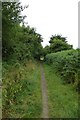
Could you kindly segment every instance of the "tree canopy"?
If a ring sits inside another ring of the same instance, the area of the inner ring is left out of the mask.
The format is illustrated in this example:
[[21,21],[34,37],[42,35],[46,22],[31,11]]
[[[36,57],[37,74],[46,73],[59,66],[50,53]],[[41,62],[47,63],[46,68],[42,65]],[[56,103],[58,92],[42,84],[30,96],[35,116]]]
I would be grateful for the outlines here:
[[[42,36],[38,33],[37,33],[35,28],[31,28],[29,25],[25,26],[24,21],[24,20],[26,16],[22,16],[21,11],[22,11],[28,7],[29,6],[23,7],[21,6],[20,2],[3,2],[2,5],[2,42],[3,46],[2,50],[3,60],[7,60],[13,58],[14,60],[14,58],[18,60],[31,59],[31,58],[40,59],[40,56],[46,56],[46,54],[47,54],[64,50],[67,50],[72,49],[72,45],[69,45],[66,40],[66,37],[62,37],[61,35],[52,35],[49,42],[50,43],[49,47],[48,45],[43,49],[41,42],[43,42],[43,40]],[[22,23],[22,26],[19,24]]]
[[[3,3],[2,4],[2,29],[3,27],[2,31],[2,35],[3,49],[3,60],[6,60],[11,58],[14,57],[19,60],[25,59],[26,58],[28,59],[32,57],[39,59],[39,58],[42,53],[41,48],[42,50],[42,44],[41,46],[42,39],[41,35],[36,32],[35,28],[31,28],[30,26],[24,26],[24,18],[26,17],[21,15],[21,10],[22,12],[24,8],[19,4],[21,3],[18,3],[14,2],[16,3],[11,2],[7,3],[9,2],[5,2]],[[22,21],[23,25],[21,27],[20,24]]]
[[51,35],[53,36],[51,37],[49,42],[50,44],[50,51],[53,52],[58,52],[59,51],[72,49],[73,46],[67,43],[66,38],[67,37],[63,37],[60,35],[53,35],[55,36]]

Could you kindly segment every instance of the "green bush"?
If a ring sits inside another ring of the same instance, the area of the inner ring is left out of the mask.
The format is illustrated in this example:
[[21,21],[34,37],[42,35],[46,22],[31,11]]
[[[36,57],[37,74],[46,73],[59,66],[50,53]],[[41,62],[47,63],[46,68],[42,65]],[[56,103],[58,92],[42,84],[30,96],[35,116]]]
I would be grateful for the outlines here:
[[51,65],[53,66],[57,73],[58,72],[60,74],[65,81],[67,83],[71,83],[75,85],[78,90],[80,90],[79,86],[80,82],[80,69],[79,71],[80,65],[80,49],[76,49],[78,50],[68,50],[59,52],[53,53],[46,55],[46,62]]

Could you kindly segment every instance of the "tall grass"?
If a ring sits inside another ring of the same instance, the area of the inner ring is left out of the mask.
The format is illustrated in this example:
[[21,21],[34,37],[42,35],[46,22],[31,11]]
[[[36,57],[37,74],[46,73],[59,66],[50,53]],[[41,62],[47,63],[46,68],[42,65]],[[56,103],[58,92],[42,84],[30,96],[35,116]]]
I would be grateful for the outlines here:
[[40,79],[40,69],[36,66],[38,66],[38,64],[37,62],[29,61],[30,62],[21,63],[23,64],[17,63],[15,63],[15,64],[11,66],[10,64],[10,66],[4,65],[5,67],[3,69],[3,118],[7,118],[5,117],[12,118],[37,118],[37,117],[39,118],[41,114],[42,110],[41,96]]

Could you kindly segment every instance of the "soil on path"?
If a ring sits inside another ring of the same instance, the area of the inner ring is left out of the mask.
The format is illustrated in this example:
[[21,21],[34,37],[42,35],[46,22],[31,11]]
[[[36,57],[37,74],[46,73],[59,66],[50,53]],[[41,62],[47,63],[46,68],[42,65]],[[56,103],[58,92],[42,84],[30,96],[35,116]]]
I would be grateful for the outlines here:
[[48,107],[48,100],[47,91],[47,87],[45,77],[43,66],[44,65],[40,64],[41,70],[41,81],[42,95],[42,101],[43,107],[42,118],[49,118]]

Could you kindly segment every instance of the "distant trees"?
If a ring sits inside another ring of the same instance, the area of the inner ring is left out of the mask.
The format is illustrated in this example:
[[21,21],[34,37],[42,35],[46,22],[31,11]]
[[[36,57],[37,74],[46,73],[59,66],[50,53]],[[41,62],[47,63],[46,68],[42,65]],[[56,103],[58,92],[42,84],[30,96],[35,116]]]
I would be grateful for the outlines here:
[[68,44],[65,37],[60,36],[62,35],[57,35],[53,36],[52,34],[52,38],[51,36],[49,43],[50,43],[50,51],[53,52],[58,52],[59,51],[72,49],[73,46]]
[[43,52],[44,58],[47,54],[51,53],[50,48],[50,46],[48,45],[43,48]]
[[44,50],[44,55],[51,53],[52,53],[64,50],[68,50],[73,48],[73,46],[67,43],[66,38],[67,37],[63,37],[60,35],[53,35],[55,36],[52,35],[49,42],[50,44],[50,45],[45,47]]

